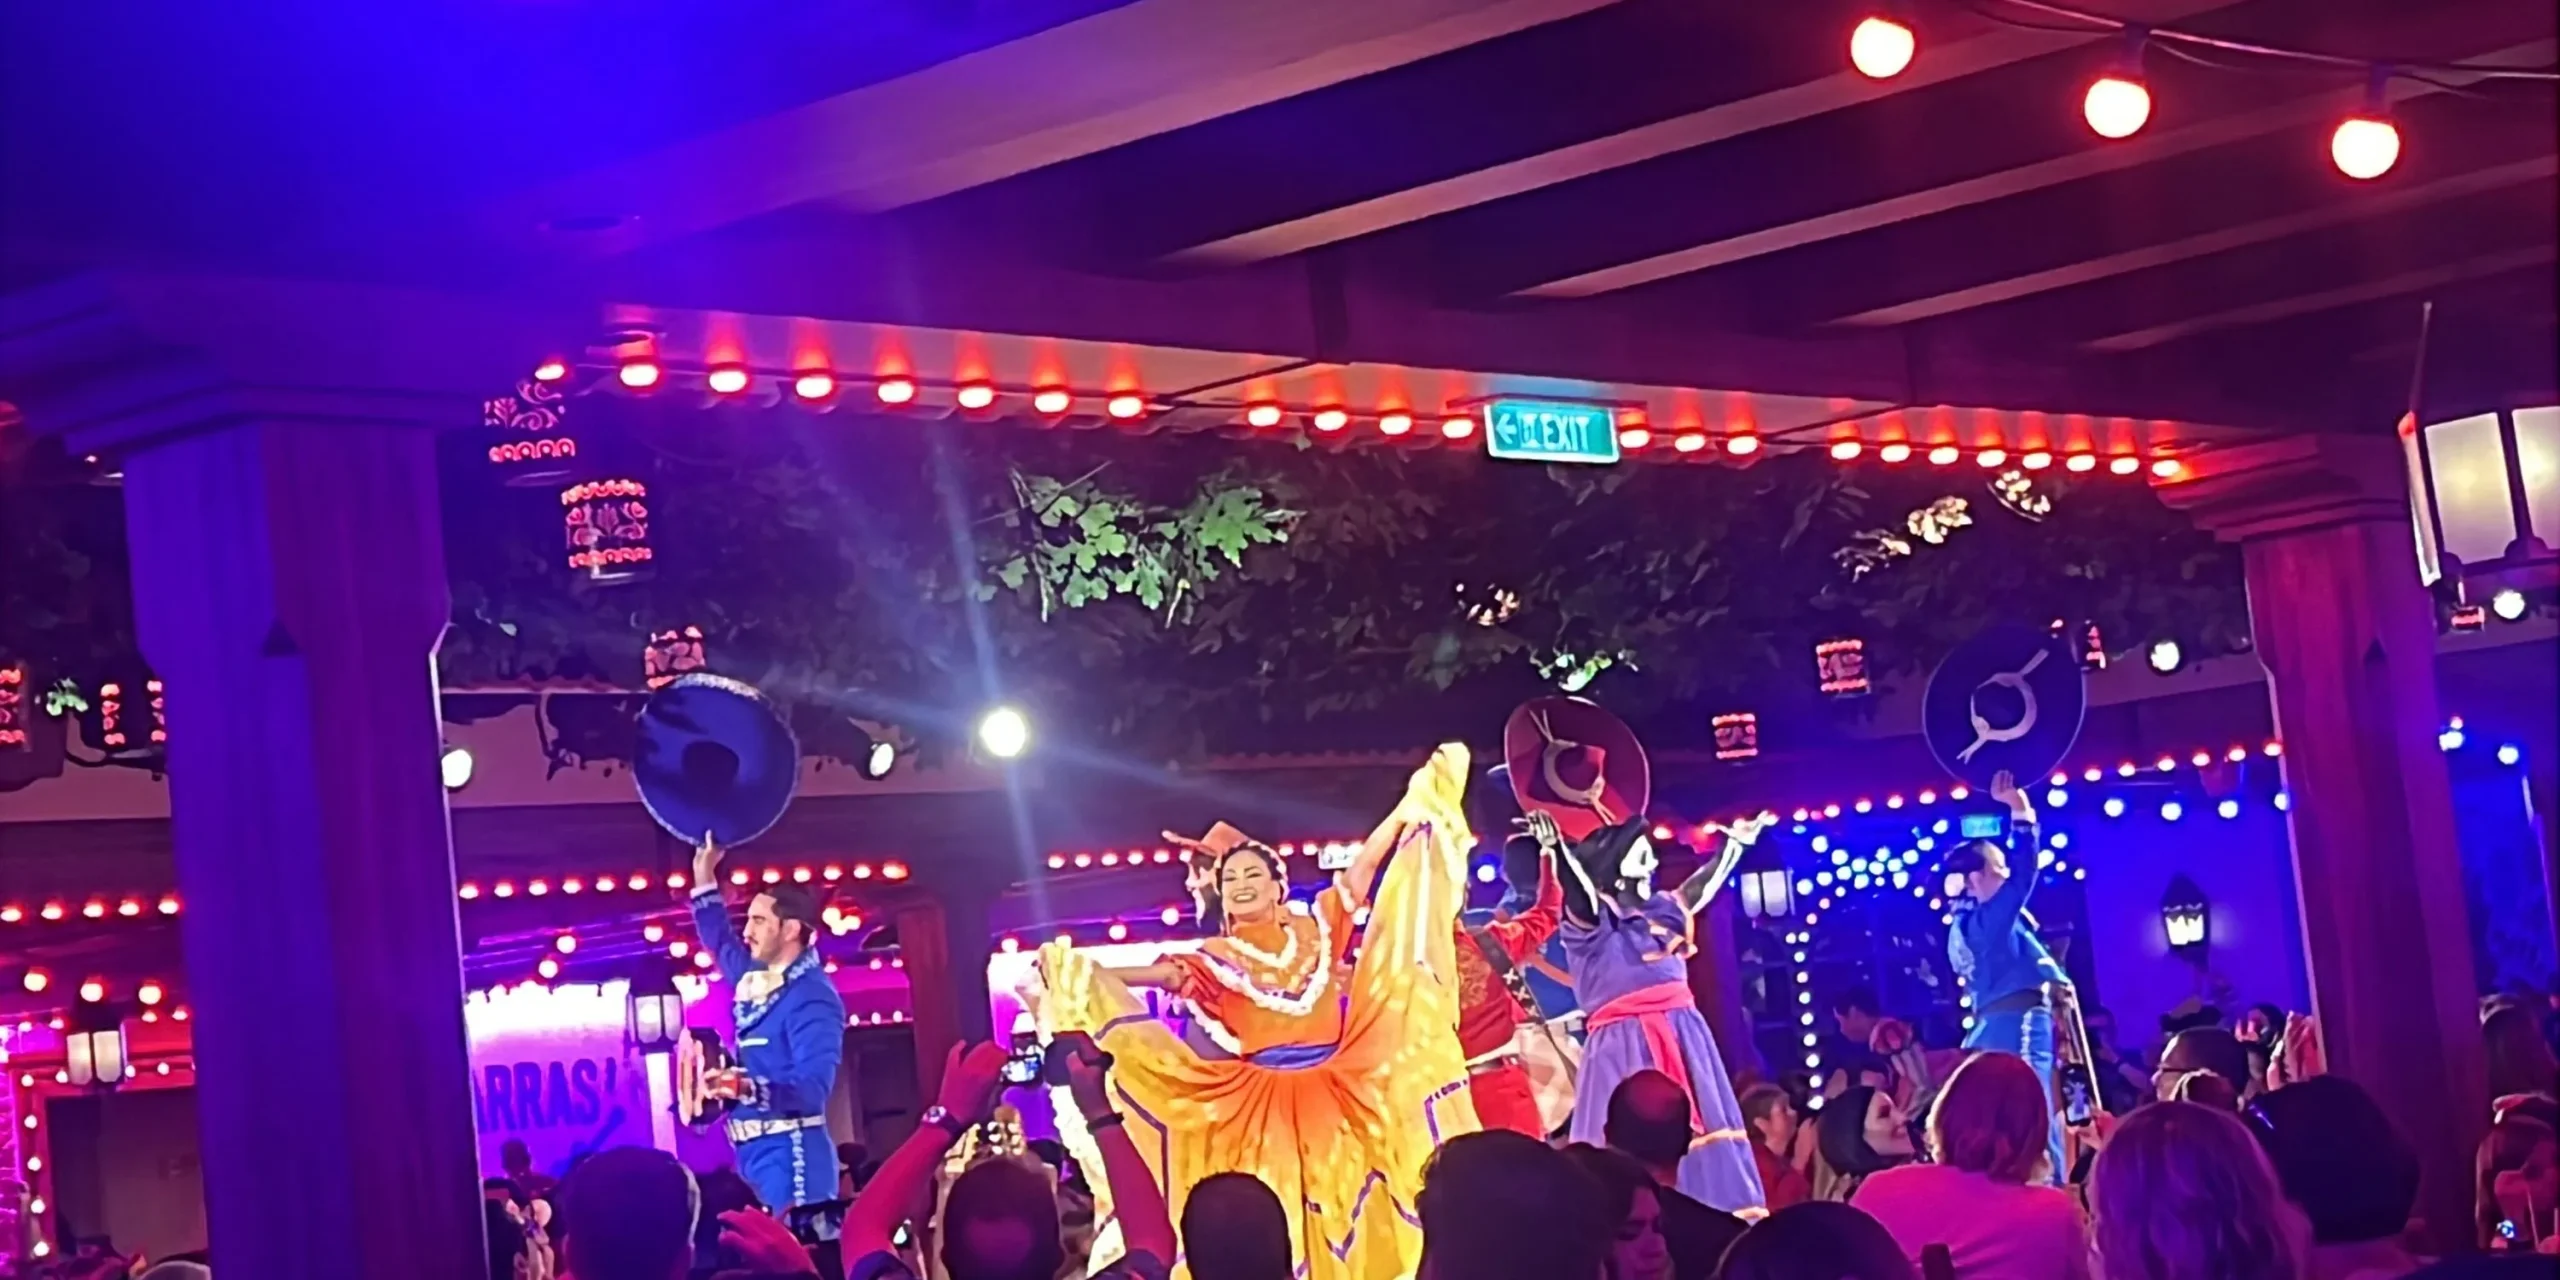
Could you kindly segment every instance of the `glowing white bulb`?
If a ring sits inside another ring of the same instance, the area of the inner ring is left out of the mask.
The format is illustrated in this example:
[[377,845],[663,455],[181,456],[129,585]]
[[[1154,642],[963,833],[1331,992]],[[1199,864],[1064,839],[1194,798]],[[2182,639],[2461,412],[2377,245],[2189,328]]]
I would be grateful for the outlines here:
[[1909,26],[1891,17],[1875,14],[1862,20],[1853,31],[1850,43],[1850,60],[1859,73],[1873,79],[1887,79],[1897,75],[1908,68],[1916,52],[1916,36]]
[[2395,166],[2401,151],[2401,138],[2395,124],[2376,114],[2361,113],[2341,121],[2333,133],[2330,146],[2333,162],[2342,174],[2355,180],[2370,180],[2384,175]]
[[2489,603],[2490,611],[2502,620],[2511,622],[2521,619],[2527,611],[2529,602],[2522,591],[2512,588],[2505,588],[2494,593]]
[[2176,671],[2183,662],[2183,650],[2175,639],[2163,639],[2152,644],[2147,651],[2147,660],[2152,669],[2161,674],[2167,674]]
[[2151,112],[2151,96],[2142,82],[2128,73],[2119,71],[2101,77],[2091,84],[2084,98],[2084,117],[2092,130],[2104,138],[2121,140],[2143,129]]

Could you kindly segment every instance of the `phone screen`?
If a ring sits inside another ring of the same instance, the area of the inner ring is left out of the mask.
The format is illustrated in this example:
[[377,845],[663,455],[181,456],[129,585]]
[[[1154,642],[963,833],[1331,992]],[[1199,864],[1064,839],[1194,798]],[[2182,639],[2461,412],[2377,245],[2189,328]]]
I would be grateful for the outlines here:
[[1987,839],[1996,840],[2002,837],[2005,831],[2006,819],[2000,814],[1965,814],[1960,819],[1960,835],[1966,839]]
[[2068,1127],[2088,1124],[2094,1117],[2093,1089],[2091,1080],[2085,1067],[2079,1064],[2070,1064],[2063,1067],[2058,1081],[2063,1102],[2063,1120]]
[[1031,1085],[1040,1079],[1043,1060],[1043,1052],[1035,1032],[1015,1032],[1012,1040],[1011,1053],[1000,1072],[1000,1077],[1006,1084],[1017,1087]]
[[850,1206],[850,1200],[839,1199],[793,1207],[787,1211],[785,1221],[795,1238],[804,1244],[812,1245],[840,1239],[843,1221]]

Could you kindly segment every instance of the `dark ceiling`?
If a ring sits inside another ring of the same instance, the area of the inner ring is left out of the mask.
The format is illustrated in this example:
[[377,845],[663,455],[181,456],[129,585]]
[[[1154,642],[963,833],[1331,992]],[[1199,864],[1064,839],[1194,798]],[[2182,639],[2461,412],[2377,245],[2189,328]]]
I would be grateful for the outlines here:
[[[1304,313],[1341,287],[1562,332],[1603,325],[1772,340],[1936,367],[2018,366],[2232,407],[2233,421],[2386,430],[2408,390],[2421,300],[2437,302],[2429,400],[2446,410],[2555,389],[2556,108],[2549,83],[2400,81],[2404,160],[2382,180],[2357,184],[2330,168],[2326,135],[2365,90],[2357,73],[2149,58],[2156,116],[2132,141],[2102,143],[2079,120],[2078,94],[2118,42],[2021,28],[2047,19],[1999,0],[1919,0],[1920,60],[1900,80],[1871,85],[1844,68],[1850,0],[1317,0],[1272,7],[1232,0],[922,0],[826,7],[761,0],[719,8],[574,0],[460,0],[396,18],[371,5],[168,6],[157,22],[87,6],[12,6],[0,22],[8,280],[102,265],[187,265],[504,286],[540,279],[635,298],[747,243],[763,263],[844,256],[1018,268],[1042,283],[985,325],[1038,333],[1059,283],[1106,276],[1228,300],[1266,285],[1271,307]],[[2374,60],[2555,63],[2550,0],[2090,0],[2127,19]],[[768,310],[771,280],[737,279],[729,307]]]

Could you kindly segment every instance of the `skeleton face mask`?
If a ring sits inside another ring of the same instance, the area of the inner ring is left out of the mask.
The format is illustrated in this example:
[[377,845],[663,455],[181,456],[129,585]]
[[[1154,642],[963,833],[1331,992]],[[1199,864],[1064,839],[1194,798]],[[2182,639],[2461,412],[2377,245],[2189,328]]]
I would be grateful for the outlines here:
[[1638,896],[1649,897],[1651,893],[1652,878],[1660,863],[1647,836],[1638,835],[1620,860],[1616,875],[1623,885],[1631,886]]

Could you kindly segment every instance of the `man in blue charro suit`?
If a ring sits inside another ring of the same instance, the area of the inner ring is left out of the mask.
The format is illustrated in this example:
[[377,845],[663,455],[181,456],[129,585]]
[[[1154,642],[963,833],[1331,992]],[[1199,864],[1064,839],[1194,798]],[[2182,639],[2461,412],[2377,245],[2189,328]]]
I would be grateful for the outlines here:
[[776,885],[753,895],[740,933],[732,930],[716,875],[722,850],[706,839],[694,858],[691,906],[699,938],[733,988],[738,1062],[725,1082],[740,1095],[726,1122],[741,1174],[771,1211],[835,1198],[839,1179],[835,1152],[824,1114],[841,1062],[846,1019],[844,1007],[816,948],[820,912],[813,894],[798,885]]
[[[2034,808],[2009,773],[1996,773],[1990,788],[1991,797],[2009,806],[2011,844],[2024,866],[2011,868],[2010,850],[1991,840],[1973,840],[1950,853],[1943,863],[1951,878],[1962,877],[1948,940],[1951,965],[1972,996],[1974,1024],[1962,1043],[1965,1051],[1992,1050],[2017,1055],[2030,1063],[2051,1097],[2056,1067],[2054,988],[2069,988],[2068,976],[2037,935],[2026,905],[2039,874],[2040,847]],[[2061,1128],[2058,1115],[2049,1128],[2050,1179],[2059,1182],[2070,1176],[2064,1162]]]

